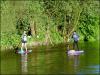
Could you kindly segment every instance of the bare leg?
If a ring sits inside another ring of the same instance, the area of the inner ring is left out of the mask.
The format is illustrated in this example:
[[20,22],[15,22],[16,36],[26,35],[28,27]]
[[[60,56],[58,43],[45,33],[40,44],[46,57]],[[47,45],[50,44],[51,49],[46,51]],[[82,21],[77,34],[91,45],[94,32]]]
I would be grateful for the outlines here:
[[27,53],[27,43],[25,43],[25,48]]
[[22,42],[21,51],[23,51],[24,42],[23,44]]

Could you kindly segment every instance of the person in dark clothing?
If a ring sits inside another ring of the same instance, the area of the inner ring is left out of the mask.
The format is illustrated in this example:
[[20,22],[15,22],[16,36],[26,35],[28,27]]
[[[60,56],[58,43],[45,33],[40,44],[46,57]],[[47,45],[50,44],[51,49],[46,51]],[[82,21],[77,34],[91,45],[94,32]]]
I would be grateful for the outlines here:
[[31,29],[29,26],[28,31],[28,36],[32,36]]
[[[78,43],[79,39],[79,35],[75,32],[77,31],[74,31],[72,37],[74,41],[73,44],[73,49],[75,49],[75,51],[77,46],[77,51],[78,49],[79,51]],[[75,46],[76,46],[76,47],[75,48]]]

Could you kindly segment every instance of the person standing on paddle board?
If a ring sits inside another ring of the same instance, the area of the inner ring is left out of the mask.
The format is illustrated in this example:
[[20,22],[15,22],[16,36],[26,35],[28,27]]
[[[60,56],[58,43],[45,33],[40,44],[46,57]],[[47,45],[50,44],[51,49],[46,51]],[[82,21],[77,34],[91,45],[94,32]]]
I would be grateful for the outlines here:
[[73,48],[74,50],[76,45],[77,49],[78,50],[79,50],[78,43],[79,39],[79,35],[75,32],[77,31],[74,31],[72,37],[74,41],[73,44]]
[[23,33],[21,38],[22,40],[21,52],[22,50],[23,52],[23,46],[26,50],[27,53],[27,35],[25,30],[24,33]]

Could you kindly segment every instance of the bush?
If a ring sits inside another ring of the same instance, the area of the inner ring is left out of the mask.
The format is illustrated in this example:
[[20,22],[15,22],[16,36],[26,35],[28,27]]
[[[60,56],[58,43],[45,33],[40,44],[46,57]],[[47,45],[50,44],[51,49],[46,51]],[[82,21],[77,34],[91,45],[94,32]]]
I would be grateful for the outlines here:
[[8,33],[1,33],[1,46],[4,47],[11,47],[9,46],[15,47],[19,45],[20,43],[20,36],[15,33],[10,32]]

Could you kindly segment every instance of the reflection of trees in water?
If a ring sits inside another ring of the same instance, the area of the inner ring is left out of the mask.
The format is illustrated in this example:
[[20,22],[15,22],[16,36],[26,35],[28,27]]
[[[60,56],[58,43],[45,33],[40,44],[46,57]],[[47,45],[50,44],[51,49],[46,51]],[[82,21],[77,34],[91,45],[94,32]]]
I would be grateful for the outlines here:
[[[73,56],[68,56],[68,66],[72,68],[71,69],[73,70],[73,72],[77,73],[79,69],[79,55],[71,55]],[[71,71],[70,70],[70,72],[71,72]]]
[[77,56],[74,56],[74,72],[77,73],[78,72],[79,64],[79,55],[75,55]]
[[79,64],[79,55],[75,55],[77,56],[74,56],[74,66],[78,66]]
[[53,74],[59,75],[59,73],[63,73],[64,71],[64,66],[65,68],[64,63],[64,59],[63,52],[56,51],[55,47],[54,49],[50,49],[50,47],[46,47],[45,54],[45,70],[43,70],[47,73],[45,74],[49,74],[53,75],[51,74],[55,75]]
[[45,52],[45,63],[46,67],[45,71],[48,73],[50,73],[51,68],[49,67],[53,66],[51,64],[51,58],[49,46],[47,46]]
[[21,54],[21,64],[22,70],[22,74],[26,74],[28,72],[27,65],[27,53],[25,54]]
[[34,68],[31,69],[33,74],[37,74],[38,61],[38,49],[36,48],[34,48],[34,54],[31,55],[32,58],[30,58],[31,60],[31,64],[30,62],[31,66],[32,67]]

